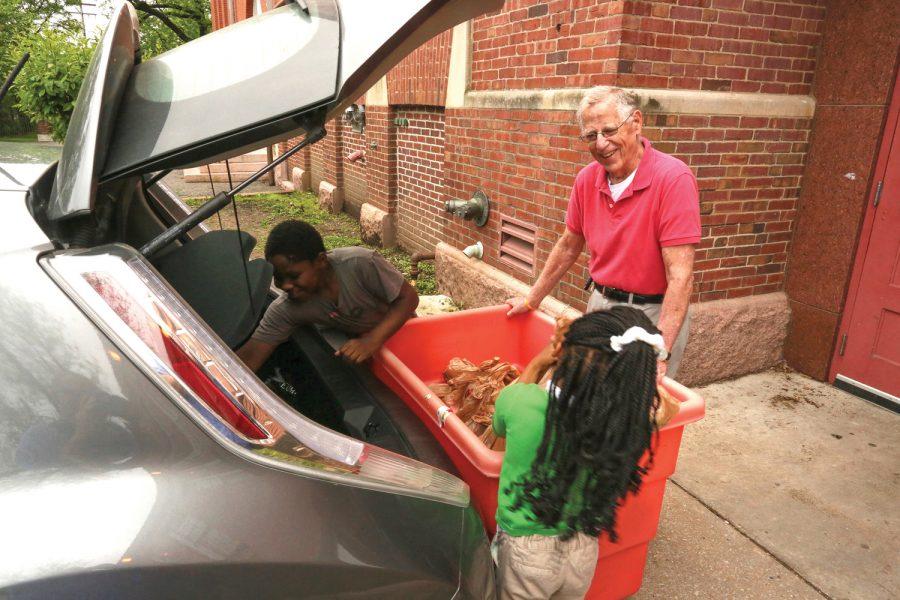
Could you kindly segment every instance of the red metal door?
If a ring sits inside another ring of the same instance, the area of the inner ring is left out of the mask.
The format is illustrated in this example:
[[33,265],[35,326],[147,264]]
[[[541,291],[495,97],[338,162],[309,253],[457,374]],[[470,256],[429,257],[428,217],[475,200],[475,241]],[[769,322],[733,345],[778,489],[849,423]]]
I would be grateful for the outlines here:
[[900,95],[895,91],[878,162],[875,172],[877,182],[871,198],[873,209],[871,224],[864,228],[858,260],[862,257],[855,294],[849,298],[842,335],[832,373],[845,382],[860,384],[883,397],[896,403],[900,397],[900,130],[897,117]]

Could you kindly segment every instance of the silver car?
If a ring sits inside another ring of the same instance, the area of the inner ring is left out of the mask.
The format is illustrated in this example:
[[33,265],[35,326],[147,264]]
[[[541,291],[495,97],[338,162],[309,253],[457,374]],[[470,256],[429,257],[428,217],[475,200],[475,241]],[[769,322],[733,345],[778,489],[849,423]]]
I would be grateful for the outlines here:
[[199,223],[231,200],[222,193],[194,213],[156,181],[168,170],[216,160],[291,137],[321,138],[325,125],[407,53],[442,30],[502,5],[502,1],[426,0],[380,3],[361,0],[309,0],[290,4],[216,32],[147,61],[139,61],[137,18],[129,3],[118,6],[92,60],[59,161],[49,166],[0,163],[0,590],[2,597],[99,597],[492,598],[493,578],[484,530],[469,501],[469,491],[418,419],[366,370],[335,361],[326,343],[312,331],[299,333],[256,375],[231,352],[249,337],[271,297],[271,266],[249,258],[253,239],[241,232],[207,231]]

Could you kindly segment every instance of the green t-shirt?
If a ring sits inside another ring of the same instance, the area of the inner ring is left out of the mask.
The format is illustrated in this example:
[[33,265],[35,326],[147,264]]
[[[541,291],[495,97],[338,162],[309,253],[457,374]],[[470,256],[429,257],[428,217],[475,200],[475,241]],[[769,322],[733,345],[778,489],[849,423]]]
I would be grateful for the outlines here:
[[547,527],[534,520],[534,514],[526,502],[517,512],[510,511],[516,496],[509,489],[512,483],[521,482],[530,471],[543,436],[548,400],[548,391],[537,384],[516,383],[506,387],[497,397],[493,422],[495,434],[506,437],[506,449],[501,469],[496,519],[499,527],[512,536],[539,535],[558,535],[566,529],[562,526]]

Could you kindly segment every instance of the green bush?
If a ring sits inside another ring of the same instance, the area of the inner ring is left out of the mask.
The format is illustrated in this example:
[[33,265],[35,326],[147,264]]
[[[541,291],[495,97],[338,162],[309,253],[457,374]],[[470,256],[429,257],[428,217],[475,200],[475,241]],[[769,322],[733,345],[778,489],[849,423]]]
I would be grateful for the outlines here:
[[16,107],[34,121],[46,120],[50,123],[52,137],[61,142],[64,138],[77,96],[88,66],[93,48],[89,40],[80,35],[47,29],[38,36],[23,39],[18,48],[19,55],[27,51],[31,56],[19,75],[13,88],[20,99]]
[[10,93],[0,101],[0,137],[7,137],[20,136],[26,134],[33,134],[36,130],[35,125],[27,116],[21,113],[14,105],[16,101],[14,93]]

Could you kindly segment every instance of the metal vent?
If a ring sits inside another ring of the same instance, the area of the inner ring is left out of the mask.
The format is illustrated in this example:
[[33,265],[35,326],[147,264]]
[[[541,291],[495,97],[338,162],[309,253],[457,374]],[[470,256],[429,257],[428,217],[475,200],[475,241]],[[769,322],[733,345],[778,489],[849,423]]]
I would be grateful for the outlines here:
[[537,230],[535,226],[507,217],[501,217],[500,238],[500,261],[505,263],[531,275],[534,275],[534,255]]

